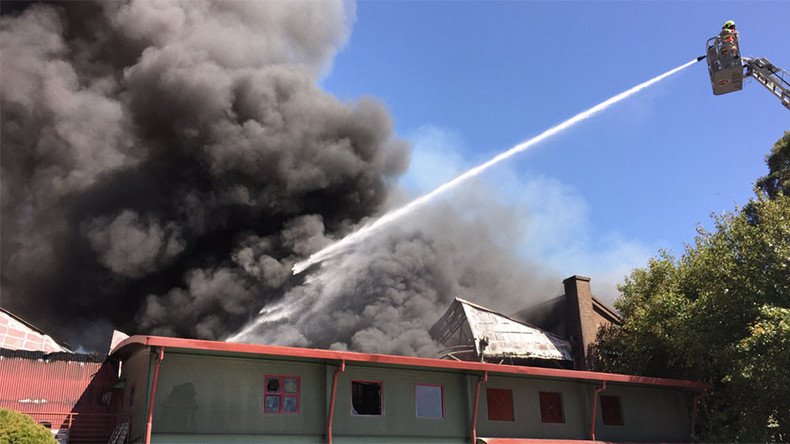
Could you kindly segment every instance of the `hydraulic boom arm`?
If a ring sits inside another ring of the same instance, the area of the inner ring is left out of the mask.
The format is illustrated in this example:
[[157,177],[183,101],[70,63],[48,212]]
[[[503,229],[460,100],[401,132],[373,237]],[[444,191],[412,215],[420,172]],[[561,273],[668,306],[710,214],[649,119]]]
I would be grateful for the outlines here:
[[743,58],[745,69],[746,67],[746,75],[754,78],[759,82],[767,89],[779,98],[783,105],[790,111],[790,74],[773,64],[765,58],[759,58],[753,59],[747,58]]
[[741,56],[740,39],[739,34],[735,29],[734,21],[728,20],[719,34],[706,41],[706,54],[696,60],[707,58],[708,68],[714,95],[720,95],[740,91],[743,87],[743,78],[748,77],[753,77],[761,84],[778,98],[784,107],[790,110],[790,73],[774,65],[767,58],[750,58]]

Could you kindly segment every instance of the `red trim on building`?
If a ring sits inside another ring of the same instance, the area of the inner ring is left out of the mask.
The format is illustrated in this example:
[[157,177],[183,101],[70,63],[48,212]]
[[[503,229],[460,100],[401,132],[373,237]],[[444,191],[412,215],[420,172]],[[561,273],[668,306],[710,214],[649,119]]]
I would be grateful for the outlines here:
[[[383,380],[378,380],[353,379],[349,382],[351,389],[349,393],[351,397],[350,401],[350,405],[351,409],[350,414],[353,416],[371,416],[376,417],[385,415],[384,403],[383,394]],[[379,389],[379,414],[358,413],[355,411],[354,400],[353,398],[354,394],[353,383],[370,384],[374,384],[378,385]]]
[[609,444],[609,442],[601,441],[579,440],[549,439],[519,438],[480,438],[477,440],[485,444]]
[[486,396],[488,416],[488,421],[507,421],[511,422],[515,421],[513,397],[513,393],[512,389],[487,387],[486,392]]
[[480,388],[483,383],[488,381],[488,373],[484,372],[482,376],[478,378],[475,387],[475,395],[474,402],[472,423],[471,430],[472,440],[472,444],[477,444],[477,428],[479,408],[480,392]]
[[238,343],[140,335],[130,337],[122,342],[111,352],[111,356],[121,355],[125,349],[136,345],[234,353],[328,360],[334,362],[344,360],[348,363],[354,362],[462,370],[473,372],[488,372],[496,374],[509,374],[599,382],[603,381],[627,384],[637,384],[676,388],[694,391],[703,391],[709,388],[708,384],[692,381],[584,371],[522,366],[518,366],[438,359],[339,351]]
[[[300,407],[301,389],[301,377],[289,375],[272,375],[268,374],[264,376],[263,405],[262,411],[266,414],[297,414],[301,413]],[[267,403],[267,396],[276,396],[278,400],[277,410],[269,409]],[[287,392],[285,388],[285,379],[294,380],[296,385],[296,392]],[[289,411],[285,410],[286,404],[286,398],[295,399],[295,410]],[[269,380],[277,380],[278,390],[272,391],[269,390]]]
[[335,409],[337,387],[339,375],[345,371],[345,361],[341,361],[339,366],[333,375],[331,395],[329,407],[328,417],[327,424],[327,444],[332,444],[333,440],[333,421]]
[[564,408],[562,394],[558,392],[547,392],[539,391],[539,403],[541,418],[541,422],[545,424],[565,424]]
[[148,397],[149,401],[147,412],[147,419],[145,433],[145,444],[150,444],[151,440],[153,415],[158,384],[159,374],[161,362],[164,360],[164,347],[157,347],[157,353],[154,367],[150,393]]

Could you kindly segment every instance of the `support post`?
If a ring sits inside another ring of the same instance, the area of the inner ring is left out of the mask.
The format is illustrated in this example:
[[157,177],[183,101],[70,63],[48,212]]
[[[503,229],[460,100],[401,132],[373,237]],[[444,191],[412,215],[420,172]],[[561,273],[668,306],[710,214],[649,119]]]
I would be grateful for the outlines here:
[[706,392],[704,390],[702,393],[694,394],[692,402],[691,422],[690,427],[690,442],[692,441],[695,435],[696,431],[696,422],[699,402],[706,396]]
[[333,421],[335,406],[337,386],[337,382],[340,374],[345,371],[345,360],[341,360],[340,365],[333,375],[332,386],[329,409],[328,415],[326,437],[327,435],[327,443],[332,444],[333,436]]
[[159,375],[160,365],[164,358],[164,347],[157,347],[156,355],[156,359],[154,367],[151,391],[149,398],[147,418],[145,440],[145,444],[150,444],[151,440],[152,426],[152,420]]
[[484,371],[483,375],[477,380],[475,388],[475,394],[473,410],[472,426],[471,428],[472,444],[476,444],[477,440],[477,423],[479,406],[480,390],[481,385],[483,382],[487,382],[488,376],[488,372]]
[[590,436],[591,440],[596,441],[595,431],[596,427],[597,405],[599,393],[606,390],[606,381],[602,381],[602,385],[595,389],[593,402],[593,406],[591,418],[591,427]]

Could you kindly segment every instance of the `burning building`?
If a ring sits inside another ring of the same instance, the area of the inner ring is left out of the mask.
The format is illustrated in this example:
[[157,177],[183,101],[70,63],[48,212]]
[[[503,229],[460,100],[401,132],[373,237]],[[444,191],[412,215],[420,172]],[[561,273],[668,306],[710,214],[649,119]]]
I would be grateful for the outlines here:
[[592,295],[590,288],[590,278],[576,275],[564,280],[564,294],[518,312],[511,316],[507,316],[490,309],[459,298],[452,303],[445,314],[432,326],[429,332],[434,339],[447,347],[441,354],[443,358],[460,360],[581,369],[586,369],[588,347],[594,342],[598,329],[602,326],[620,322],[620,316]]
[[[501,438],[595,438],[637,441],[652,437],[668,441],[688,439],[696,398],[705,387],[699,383],[498,364],[519,361],[508,346],[511,331],[479,330],[468,333],[485,362],[458,362],[391,355],[431,355],[438,347],[425,328],[457,297],[513,301],[550,278],[537,264],[528,264],[500,241],[512,226],[489,225],[508,218],[447,217],[453,207],[437,205],[379,239],[305,277],[292,277],[291,266],[384,211],[397,191],[393,185],[408,165],[409,146],[394,134],[392,120],[383,105],[369,98],[344,103],[320,89],[318,81],[347,37],[355,15],[350,2],[226,2],[2,2],[1,169],[0,268],[4,306],[74,344],[105,351],[112,327],[147,335],[128,338],[105,359],[60,354],[39,330],[41,351],[2,351],[2,405],[31,413],[61,415],[38,420],[71,431],[72,442],[89,442],[71,426],[100,411],[127,427],[129,442],[224,442],[228,441],[307,442],[463,442]],[[540,341],[525,364],[547,361],[568,367],[577,336],[547,327],[540,331],[511,316],[504,325]],[[495,312],[457,300],[465,319],[494,319]],[[221,342],[251,321],[254,328],[239,341],[291,346],[279,347]],[[36,343],[26,334],[6,334],[6,345]],[[483,197],[463,210],[493,203]]]
[[588,365],[588,354],[590,345],[595,342],[597,332],[601,327],[622,322],[620,315],[597,298],[592,295],[589,277],[575,275],[563,280],[564,294],[539,304],[529,307],[514,314],[514,318],[522,320],[544,330],[561,336],[570,342],[573,350],[573,358],[575,369],[586,369]]
[[121,413],[130,419],[129,442],[150,443],[213,442],[329,443],[474,444],[554,442],[558,439],[580,442],[688,442],[694,426],[697,402],[706,385],[687,381],[581,371],[448,360],[144,336],[132,336],[117,346],[109,358],[123,362],[122,376],[126,387]]
[[432,330],[432,334],[472,341],[473,346],[448,352],[449,360],[149,336],[120,337],[107,358],[60,352],[0,350],[0,406],[25,412],[53,429],[60,443],[122,442],[147,443],[266,441],[270,442],[339,443],[379,442],[398,443],[527,443],[557,439],[623,442],[686,442],[695,429],[698,402],[707,389],[704,384],[688,381],[590,372],[546,366],[571,366],[574,358],[570,341],[458,298]]
[[562,367],[572,363],[571,346],[568,341],[554,334],[546,332],[471,302],[457,298],[443,316],[431,328],[429,332],[433,338],[448,347],[440,353],[443,358],[467,361],[505,363],[513,365],[552,365]]

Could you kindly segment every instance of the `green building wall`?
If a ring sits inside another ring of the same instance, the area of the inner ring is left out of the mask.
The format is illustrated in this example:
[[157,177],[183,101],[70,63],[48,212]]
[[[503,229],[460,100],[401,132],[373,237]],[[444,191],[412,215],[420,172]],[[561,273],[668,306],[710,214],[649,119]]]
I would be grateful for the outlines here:
[[[168,349],[161,364],[154,414],[152,443],[324,443],[333,376],[338,364],[307,358],[224,356]],[[332,440],[338,444],[410,443],[435,444],[470,443],[475,387],[479,377],[460,370],[443,370],[349,362],[338,380]],[[507,375],[492,375],[481,385],[477,433],[481,437],[506,437],[572,439],[589,439],[593,394],[598,385],[588,382]],[[625,426],[602,426],[599,407],[596,429],[596,439],[615,441],[682,442],[688,440],[690,394],[681,391],[610,383],[603,394],[621,397]],[[144,442],[147,398],[151,386],[154,361],[149,349],[143,349],[124,360],[123,377],[126,381],[124,412],[131,420],[130,442]],[[300,411],[296,414],[263,413],[264,379],[266,375],[300,376]],[[383,414],[379,416],[354,415],[351,406],[351,380],[378,381],[382,383]],[[444,418],[417,418],[415,412],[415,384],[441,385],[444,389]],[[512,389],[514,421],[489,421],[486,388]],[[545,424],[541,422],[538,395],[540,391],[561,393],[565,424]],[[129,399],[131,386],[135,392],[134,399]]]
[[[336,408],[333,427],[335,436],[394,436],[424,438],[455,438],[467,443],[470,430],[471,414],[467,401],[467,391],[464,375],[459,373],[396,369],[346,365],[346,370],[338,380]],[[351,394],[350,384],[352,380],[382,381],[383,416],[352,415]],[[444,392],[445,418],[417,418],[415,411],[415,384],[443,385]]]
[[[591,391],[595,386],[583,383],[492,376],[481,389],[480,411],[478,417],[478,435],[488,437],[517,437],[575,439],[588,439],[589,427],[584,427],[588,416],[581,399],[585,390]],[[510,389],[513,391],[514,421],[493,421],[489,420],[486,388]],[[541,420],[538,395],[540,391],[561,393],[565,419],[565,424],[543,424]]]

